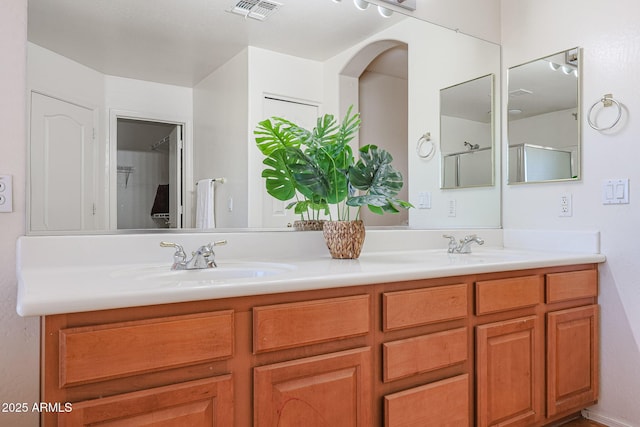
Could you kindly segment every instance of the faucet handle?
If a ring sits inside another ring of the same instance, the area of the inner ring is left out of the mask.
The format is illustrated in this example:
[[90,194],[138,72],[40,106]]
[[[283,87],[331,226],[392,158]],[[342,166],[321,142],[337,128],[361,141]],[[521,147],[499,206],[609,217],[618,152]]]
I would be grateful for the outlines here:
[[[228,240],[218,240],[220,241],[215,241],[208,244],[200,248],[201,253],[204,257],[206,261],[207,268],[213,268],[217,267],[215,260],[215,252],[213,251],[213,247],[218,246],[226,245]],[[202,252],[203,248],[206,252]]]
[[165,241],[161,241],[160,244],[161,247],[172,247],[176,249],[173,257],[174,259],[174,263],[172,269],[176,268],[178,264],[186,262],[186,254],[182,246],[178,244],[170,242]]
[[176,248],[176,252],[180,252],[184,253],[183,247],[180,245],[172,242],[162,241],[160,243],[161,248],[162,247],[172,247]]
[[441,237],[446,238],[450,239],[449,240],[448,247],[448,252],[451,253],[455,252],[457,248],[457,244],[456,239],[454,236],[445,234]]

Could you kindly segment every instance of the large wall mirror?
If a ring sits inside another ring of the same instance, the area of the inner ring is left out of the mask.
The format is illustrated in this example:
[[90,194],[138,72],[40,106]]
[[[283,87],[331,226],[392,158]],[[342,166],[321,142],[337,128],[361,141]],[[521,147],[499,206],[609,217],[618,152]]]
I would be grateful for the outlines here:
[[458,84],[441,90],[440,95],[440,135],[442,182],[442,189],[450,189],[483,186],[490,186],[494,184],[493,92],[493,75],[487,75],[476,79]]
[[390,225],[417,228],[500,227],[500,187],[468,188],[456,193],[458,215],[447,214],[450,196],[440,188],[441,169],[437,161],[427,161],[416,156],[416,143],[427,131],[439,139],[439,89],[491,74],[500,77],[500,46],[416,18],[399,6],[390,17],[381,17],[375,4],[361,11],[349,1],[299,0],[273,2],[273,11],[247,14],[249,2],[229,0],[206,1],[110,0],[28,0],[27,101],[30,110],[27,221],[29,234],[106,233],[141,229],[196,228],[197,183],[212,179],[215,229],[285,228],[292,219],[283,207],[265,197],[261,158],[252,133],[258,122],[273,115],[306,120],[328,112],[341,116],[352,103],[362,113],[363,127],[373,123],[395,131],[383,134],[375,128],[361,129],[360,144],[400,145],[393,163],[404,170],[407,199],[416,204],[420,194],[430,193],[431,204],[410,210],[407,217],[392,216]]
[[580,95],[580,48],[574,48],[511,68],[508,72],[508,90],[509,94],[508,107],[508,183],[511,184],[580,179],[581,170],[580,159],[580,110],[579,105]]

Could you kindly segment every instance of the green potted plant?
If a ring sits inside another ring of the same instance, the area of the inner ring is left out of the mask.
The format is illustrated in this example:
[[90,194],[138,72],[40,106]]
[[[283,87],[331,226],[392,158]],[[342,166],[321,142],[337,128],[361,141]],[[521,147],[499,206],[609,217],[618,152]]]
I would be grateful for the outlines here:
[[365,230],[360,215],[361,207],[366,206],[375,214],[395,213],[413,206],[396,197],[403,185],[402,175],[392,165],[392,156],[385,150],[373,145],[367,145],[359,148],[359,160],[355,160],[350,143],[358,132],[361,121],[358,113],[353,114],[350,106],[341,124],[332,115],[326,114],[318,118],[315,129],[307,130],[290,121],[276,117],[260,122],[255,131],[257,145],[266,157],[263,162],[266,167],[261,174],[266,180],[267,192],[280,200],[288,200],[298,197],[290,206],[295,207],[297,213],[322,213],[328,220],[323,227],[323,234],[333,258],[358,258],[364,240]]

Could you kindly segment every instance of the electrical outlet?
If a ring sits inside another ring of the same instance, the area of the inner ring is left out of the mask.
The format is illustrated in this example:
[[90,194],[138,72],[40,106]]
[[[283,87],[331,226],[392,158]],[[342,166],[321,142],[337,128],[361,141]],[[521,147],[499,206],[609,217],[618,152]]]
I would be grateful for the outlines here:
[[0,212],[8,213],[13,212],[12,205],[12,175],[0,175]]
[[570,194],[562,194],[560,197],[560,207],[559,216],[564,217],[571,217],[572,215],[572,195]]

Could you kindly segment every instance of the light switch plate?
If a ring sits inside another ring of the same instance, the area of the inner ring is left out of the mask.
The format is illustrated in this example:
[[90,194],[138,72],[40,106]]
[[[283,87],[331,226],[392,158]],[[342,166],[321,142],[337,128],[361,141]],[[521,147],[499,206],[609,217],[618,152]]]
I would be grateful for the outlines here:
[[429,192],[419,192],[418,195],[418,201],[417,205],[418,209],[431,209],[431,193]]
[[9,213],[13,211],[12,206],[12,175],[0,175],[0,212],[5,213]]
[[628,177],[623,179],[611,179],[603,181],[602,192],[602,202],[604,205],[619,204],[629,204],[629,181]]

